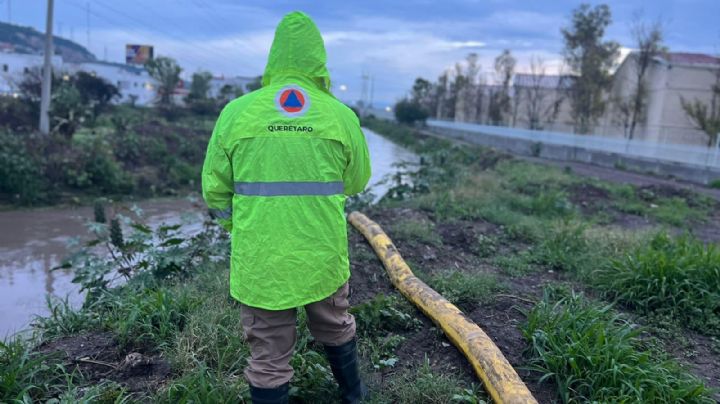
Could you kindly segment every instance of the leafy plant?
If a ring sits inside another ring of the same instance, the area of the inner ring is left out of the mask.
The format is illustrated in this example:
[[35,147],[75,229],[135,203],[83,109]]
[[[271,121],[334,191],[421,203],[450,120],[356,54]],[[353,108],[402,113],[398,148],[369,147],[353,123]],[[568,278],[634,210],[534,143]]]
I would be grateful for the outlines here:
[[[142,274],[148,273],[157,278],[164,278],[188,276],[193,269],[216,258],[225,256],[229,251],[227,234],[206,218],[203,231],[191,237],[185,235],[182,224],[162,225],[153,230],[139,220],[133,220],[126,216],[119,214],[112,218],[109,225],[98,221],[87,223],[88,228],[95,238],[76,250],[59,268],[70,268],[74,270],[73,282],[81,285],[81,291],[87,291],[87,302],[93,302],[119,278],[127,279]],[[128,236],[124,235],[123,227],[133,230]],[[133,214],[142,217],[142,212],[138,209],[133,209]]]

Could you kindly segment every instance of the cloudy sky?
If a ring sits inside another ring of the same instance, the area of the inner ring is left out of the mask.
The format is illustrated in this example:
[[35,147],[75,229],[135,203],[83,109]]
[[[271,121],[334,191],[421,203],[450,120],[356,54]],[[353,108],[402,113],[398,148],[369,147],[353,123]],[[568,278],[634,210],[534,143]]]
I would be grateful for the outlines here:
[[[262,72],[276,24],[286,12],[297,10],[305,11],[315,19],[326,41],[331,72],[338,97],[351,102],[360,98],[362,72],[374,77],[375,103],[383,106],[403,96],[417,76],[433,78],[472,51],[478,53],[484,71],[491,71],[493,58],[505,48],[510,48],[519,60],[518,71],[527,70],[531,56],[541,57],[551,69],[560,66],[562,43],[560,28],[567,25],[572,10],[580,2],[565,0],[542,1],[532,0],[475,0],[365,1],[361,0],[323,1],[139,0],[55,0],[55,33],[88,46],[88,3],[89,7],[89,49],[99,57],[118,62],[124,61],[124,44],[129,43],[153,44],[156,54],[176,57],[188,74],[200,69],[210,70],[217,75],[254,76]],[[608,0],[614,18],[606,36],[631,49],[630,25],[638,11],[648,20],[660,19],[665,26],[666,42],[671,50],[710,53],[720,53],[720,26],[716,23],[720,12],[720,0]],[[44,30],[45,0],[0,0],[0,19],[8,21],[8,1],[12,22]],[[337,89],[341,84],[348,88],[345,92]]]

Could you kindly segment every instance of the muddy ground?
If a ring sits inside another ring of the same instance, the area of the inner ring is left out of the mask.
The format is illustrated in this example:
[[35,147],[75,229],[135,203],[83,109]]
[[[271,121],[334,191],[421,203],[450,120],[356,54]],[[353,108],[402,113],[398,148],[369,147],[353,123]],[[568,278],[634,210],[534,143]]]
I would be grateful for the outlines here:
[[114,335],[108,332],[93,331],[49,341],[39,346],[36,351],[48,355],[68,370],[82,373],[88,382],[95,384],[110,381],[118,383],[125,387],[129,393],[139,393],[152,392],[164,383],[171,375],[171,366],[161,355],[153,352],[150,348],[130,349],[122,349]]

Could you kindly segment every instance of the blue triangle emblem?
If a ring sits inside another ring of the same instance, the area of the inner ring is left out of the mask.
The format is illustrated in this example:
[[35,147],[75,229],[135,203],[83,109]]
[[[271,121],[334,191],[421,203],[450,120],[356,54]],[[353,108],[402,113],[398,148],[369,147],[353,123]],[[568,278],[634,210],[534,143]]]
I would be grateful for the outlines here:
[[291,89],[290,93],[287,98],[283,104],[283,107],[294,108],[302,108],[303,106],[297,96],[295,91]]

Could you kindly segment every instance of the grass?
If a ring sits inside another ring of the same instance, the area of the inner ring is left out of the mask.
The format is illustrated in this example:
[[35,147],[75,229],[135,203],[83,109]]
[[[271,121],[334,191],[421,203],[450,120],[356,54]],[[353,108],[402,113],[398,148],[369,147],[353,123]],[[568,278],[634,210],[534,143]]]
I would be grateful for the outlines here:
[[406,220],[392,226],[389,230],[393,237],[393,239],[414,243],[418,242],[429,245],[438,246],[442,246],[442,241],[438,233],[435,231],[434,226],[431,222],[411,220]]
[[603,291],[606,296],[642,313],[650,313],[664,315],[704,333],[720,335],[720,250],[712,244],[706,245],[688,235],[673,238],[664,233],[659,233],[647,243],[636,248],[625,256],[612,261],[612,265],[596,272],[595,285]]
[[546,291],[545,298],[528,313],[527,322],[522,331],[529,345],[528,352],[530,368],[542,374],[541,380],[553,380],[556,384],[559,397],[564,402],[635,402],[712,403],[710,392],[701,381],[679,366],[676,362],[645,346],[640,337],[641,330],[613,311],[611,306],[592,303],[581,295],[573,294],[557,299],[551,291]]
[[434,274],[431,277],[423,276],[429,285],[449,301],[465,311],[471,311],[477,304],[490,301],[496,292],[502,288],[493,274],[475,273],[471,274],[455,270],[447,270]]
[[424,363],[417,369],[408,370],[393,379],[386,387],[370,398],[367,403],[425,403],[429,404],[462,403],[468,403],[479,404],[488,402],[480,385],[476,384],[465,387],[450,375],[439,374],[432,370],[427,358]]

